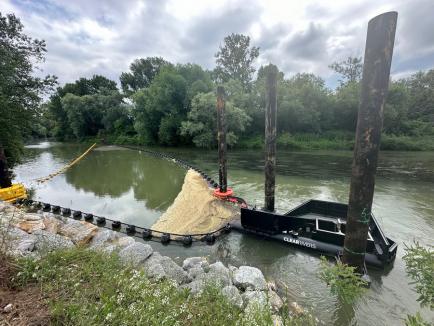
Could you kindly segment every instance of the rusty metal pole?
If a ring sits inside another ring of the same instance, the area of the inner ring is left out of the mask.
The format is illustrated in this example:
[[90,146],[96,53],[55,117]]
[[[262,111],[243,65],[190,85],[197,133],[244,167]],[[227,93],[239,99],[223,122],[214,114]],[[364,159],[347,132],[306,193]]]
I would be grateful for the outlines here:
[[225,106],[225,91],[223,86],[217,86],[217,116],[218,138],[218,145],[219,167],[219,182],[220,192],[225,193],[227,192],[227,156],[226,129]]
[[267,68],[266,101],[265,124],[265,165],[264,169],[265,175],[265,210],[273,212],[275,209],[275,177],[276,155],[276,140],[277,96],[277,78],[278,70],[276,66],[269,64]]
[[362,82],[355,143],[347,218],[346,233],[344,244],[343,263],[356,267],[359,272],[363,271],[368,231],[368,224],[371,217],[371,211],[375,184],[375,180],[383,119],[383,110],[388,89],[397,18],[397,12],[388,12],[375,17],[369,21],[366,42]]

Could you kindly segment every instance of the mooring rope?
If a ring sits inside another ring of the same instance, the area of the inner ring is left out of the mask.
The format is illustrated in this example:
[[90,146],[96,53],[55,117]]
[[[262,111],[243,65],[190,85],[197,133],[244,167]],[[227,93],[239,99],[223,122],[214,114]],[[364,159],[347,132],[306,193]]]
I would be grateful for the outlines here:
[[69,163],[64,166],[56,172],[52,173],[45,177],[35,179],[32,181],[36,181],[39,185],[40,184],[44,183],[50,180],[56,176],[65,172],[70,168],[77,163],[89,153],[96,145],[96,143],[95,143],[89,147],[86,151],[76,158]]

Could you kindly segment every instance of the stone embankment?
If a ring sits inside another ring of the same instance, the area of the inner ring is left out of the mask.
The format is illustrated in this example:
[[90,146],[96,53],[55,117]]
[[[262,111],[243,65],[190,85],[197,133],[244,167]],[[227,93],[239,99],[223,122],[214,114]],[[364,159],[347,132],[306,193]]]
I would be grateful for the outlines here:
[[[231,303],[245,309],[254,303],[261,305],[268,305],[274,312],[280,310],[284,304],[272,282],[268,283],[259,269],[249,266],[226,266],[221,262],[209,263],[205,257],[192,257],[184,260],[182,266],[178,265],[174,260],[157,252],[148,244],[137,241],[132,237],[107,229],[103,229],[84,221],[79,221],[69,218],[61,218],[50,213],[40,211],[36,212],[31,212],[0,202],[0,240],[1,250],[6,250],[15,256],[28,256],[37,258],[50,251],[62,248],[68,248],[79,245],[86,246],[90,249],[99,250],[108,253],[117,252],[124,263],[133,265],[136,269],[143,269],[148,277],[153,280],[169,279],[175,281],[179,287],[189,289],[193,295],[202,291],[206,285],[211,284],[218,286]],[[289,305],[295,313],[301,313],[301,309],[295,302]]]

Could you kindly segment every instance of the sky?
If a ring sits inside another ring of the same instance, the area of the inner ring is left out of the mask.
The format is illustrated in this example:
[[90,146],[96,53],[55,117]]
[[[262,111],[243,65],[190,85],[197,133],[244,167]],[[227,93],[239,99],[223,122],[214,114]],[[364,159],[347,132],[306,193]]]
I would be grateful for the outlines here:
[[258,66],[272,62],[289,77],[297,73],[308,72],[321,76],[332,89],[337,85],[338,77],[328,66],[335,61],[341,61],[350,56],[363,56],[368,21],[376,15],[392,10],[398,12],[398,23],[391,74],[394,79],[406,77],[417,71],[434,68],[434,0],[296,0],[277,1],[272,0],[125,0],[0,0],[0,10],[2,14],[13,13],[20,18],[25,27],[25,33],[34,38],[44,39],[47,44],[46,60],[40,67],[39,75],[53,74],[59,77],[60,84],[74,81],[80,77],[90,77],[94,74],[101,74],[118,82],[121,72],[127,71],[131,62],[138,57],[160,56],[174,63],[197,63],[208,69],[215,68],[215,54],[223,42],[224,37],[232,33],[241,33],[251,37],[251,44],[260,48],[260,55],[254,65]]

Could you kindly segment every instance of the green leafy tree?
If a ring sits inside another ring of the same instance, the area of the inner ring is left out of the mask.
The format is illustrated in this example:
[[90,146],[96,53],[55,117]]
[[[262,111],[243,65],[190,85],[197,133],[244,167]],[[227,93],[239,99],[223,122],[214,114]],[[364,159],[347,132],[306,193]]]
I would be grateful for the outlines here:
[[10,174],[8,168],[12,166],[19,160],[22,148],[23,140],[31,130],[31,125],[38,113],[42,94],[52,88],[56,82],[56,78],[52,76],[47,76],[43,78],[35,77],[34,73],[37,68],[37,64],[44,60],[46,49],[45,41],[31,38],[23,33],[23,26],[19,19],[13,14],[0,14],[0,65],[1,69],[0,78],[0,187],[6,187],[10,185]]
[[242,84],[244,88],[249,89],[255,69],[253,65],[254,60],[259,56],[259,48],[254,46],[250,47],[250,37],[245,35],[232,33],[232,34],[224,38],[224,45],[219,47],[219,51],[215,54],[216,60],[216,67],[214,71],[215,77],[218,82],[226,82],[232,79],[239,80]]
[[434,125],[434,68],[426,72],[418,72],[413,75],[409,78],[404,80],[404,81],[408,88],[410,98],[409,99],[409,118],[431,123],[431,125]]
[[362,75],[363,65],[362,61],[362,57],[353,57],[349,56],[346,60],[332,63],[329,67],[337,73],[341,75],[340,83],[342,85],[353,82],[357,82],[361,79]]
[[[192,142],[198,147],[209,148],[217,146],[217,126],[216,96],[213,92],[205,93],[201,93],[195,96],[192,101],[191,110],[188,114],[188,120],[182,122],[181,131],[182,135],[192,137]],[[241,133],[245,130],[246,126],[250,123],[251,119],[243,110],[234,106],[231,102],[227,101],[226,106],[227,136],[227,142],[229,146],[235,145]]]
[[[48,105],[47,105],[49,113],[54,122],[52,134],[60,140],[67,140],[88,135],[88,132],[80,133],[77,129],[73,130],[71,123],[71,117],[73,117],[75,127],[77,122],[78,122],[79,112],[87,112],[89,109],[78,107],[85,104],[84,100],[80,101],[76,98],[70,101],[71,97],[65,102],[71,105],[67,108],[64,107],[63,98],[68,94],[78,97],[101,94],[114,96],[118,102],[118,106],[122,98],[117,88],[116,82],[112,81],[101,75],[94,75],[91,79],[81,78],[73,83],[67,83],[62,87],[58,87],[55,93],[50,98]],[[68,112],[73,106],[77,112]],[[100,114],[94,119],[100,119]],[[102,124],[98,123],[98,128],[100,128]],[[81,135],[77,137],[77,131]],[[93,136],[94,132],[89,133]]]
[[321,132],[324,125],[327,121],[332,120],[330,116],[334,113],[330,108],[329,92],[325,86],[324,82],[321,78],[311,74],[298,74],[283,83],[283,93],[279,104],[278,117],[278,129],[282,132],[311,132],[316,133]]
[[180,133],[181,122],[185,120],[190,109],[191,101],[194,96],[203,92],[209,92],[212,88],[212,83],[209,73],[203,70],[200,66],[192,64],[164,67],[154,79],[148,88],[140,90],[133,95],[133,99],[135,106],[134,114],[135,120],[135,128],[139,135],[142,142],[150,144],[157,144],[175,146],[189,141]]
[[123,72],[120,77],[121,86],[124,93],[128,96],[139,90],[144,88],[149,87],[153,80],[158,74],[161,68],[167,66],[171,66],[171,63],[167,62],[167,61],[160,57],[149,57],[145,58],[140,58],[133,61],[130,66],[130,72]]
[[61,101],[63,108],[67,114],[68,123],[76,139],[80,139],[87,136],[96,136],[100,131],[105,129],[105,125],[109,128],[113,128],[113,126],[109,124],[115,122],[111,119],[114,111],[119,115],[123,112],[121,107],[122,103],[122,95],[117,91],[105,91],[107,92],[89,95],[79,96],[69,93],[64,96]]

